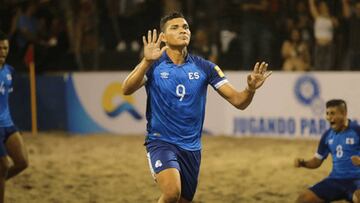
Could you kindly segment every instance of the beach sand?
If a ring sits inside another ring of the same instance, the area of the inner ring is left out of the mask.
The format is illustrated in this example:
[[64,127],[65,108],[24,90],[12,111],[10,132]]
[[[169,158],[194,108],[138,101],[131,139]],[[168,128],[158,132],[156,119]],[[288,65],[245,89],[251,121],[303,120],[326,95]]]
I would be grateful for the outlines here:
[[[61,133],[41,133],[35,136],[25,133],[23,134],[29,152],[30,164],[29,168],[18,176],[6,182],[6,203],[152,203],[156,202],[160,193],[151,176],[143,142],[144,136],[94,135],[85,136],[81,135],[72,136]],[[298,194],[302,190],[326,177],[331,169],[331,158],[325,161],[321,167],[315,170],[293,168],[293,161],[295,157],[311,158],[316,151],[318,140],[247,137],[204,136],[201,168],[198,188],[193,203],[285,203],[294,202]]]

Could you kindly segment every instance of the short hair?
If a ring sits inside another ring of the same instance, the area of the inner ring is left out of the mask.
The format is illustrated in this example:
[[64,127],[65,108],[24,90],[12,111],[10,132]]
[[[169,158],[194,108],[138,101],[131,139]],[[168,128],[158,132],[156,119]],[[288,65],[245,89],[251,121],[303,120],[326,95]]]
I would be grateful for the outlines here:
[[347,105],[345,101],[341,99],[333,99],[326,102],[326,108],[333,107],[342,107],[345,111],[346,113],[347,111]]
[[0,30],[0,41],[4,40],[8,40],[8,38],[6,34]]
[[171,13],[170,13],[167,15],[161,18],[160,23],[160,30],[164,32],[165,31],[165,27],[164,27],[166,23],[167,22],[173,19],[178,18],[184,18],[184,15],[180,12],[173,12]]

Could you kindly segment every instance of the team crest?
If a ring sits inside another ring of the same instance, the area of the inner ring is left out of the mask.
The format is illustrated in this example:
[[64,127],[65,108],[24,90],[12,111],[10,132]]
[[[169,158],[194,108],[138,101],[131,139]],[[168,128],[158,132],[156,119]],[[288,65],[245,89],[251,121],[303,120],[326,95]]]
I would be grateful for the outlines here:
[[356,143],[355,142],[354,138],[346,138],[346,144],[352,145]]

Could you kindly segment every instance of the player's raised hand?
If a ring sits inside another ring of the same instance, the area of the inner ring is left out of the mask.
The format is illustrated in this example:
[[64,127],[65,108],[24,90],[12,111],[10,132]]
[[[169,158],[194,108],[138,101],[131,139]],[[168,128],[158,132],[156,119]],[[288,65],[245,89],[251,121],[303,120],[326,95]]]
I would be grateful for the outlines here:
[[272,71],[267,71],[268,64],[264,62],[260,63],[258,61],[255,65],[253,70],[251,74],[247,76],[248,90],[253,91],[254,91],[260,87],[262,86],[265,81],[272,73]]
[[351,160],[353,164],[353,165],[357,166],[360,166],[360,156],[353,156],[352,155]]
[[159,33],[161,34],[158,36],[157,35],[157,31],[155,28],[153,31],[149,30],[147,36],[143,36],[144,51],[144,55],[145,59],[149,61],[153,61],[159,59],[162,54],[168,47],[166,46],[160,49],[161,40],[163,33]]

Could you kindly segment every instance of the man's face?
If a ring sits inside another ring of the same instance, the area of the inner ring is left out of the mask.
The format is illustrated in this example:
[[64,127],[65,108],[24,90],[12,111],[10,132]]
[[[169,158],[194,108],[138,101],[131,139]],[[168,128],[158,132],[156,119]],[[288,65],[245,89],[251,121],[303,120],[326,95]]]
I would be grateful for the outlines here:
[[338,132],[344,130],[346,126],[347,116],[347,114],[344,108],[337,106],[333,106],[335,107],[328,107],[326,110],[326,118],[330,125],[330,126],[333,130]]
[[9,41],[7,40],[0,40],[0,66],[4,66],[2,65],[4,64],[9,51]]
[[164,35],[162,40],[168,45],[173,46],[188,46],[190,41],[191,33],[189,27],[189,26],[184,18],[175,18],[166,22],[164,27],[165,27]]

